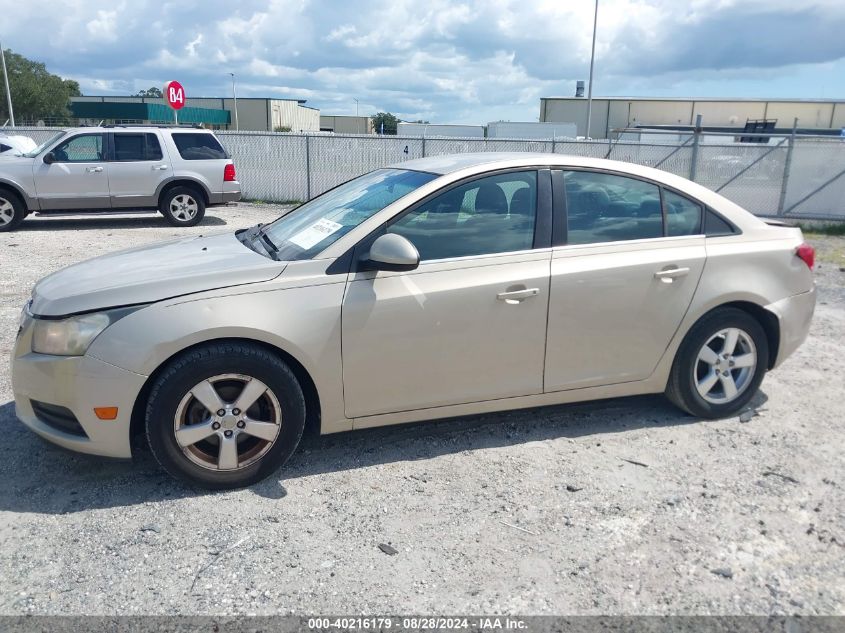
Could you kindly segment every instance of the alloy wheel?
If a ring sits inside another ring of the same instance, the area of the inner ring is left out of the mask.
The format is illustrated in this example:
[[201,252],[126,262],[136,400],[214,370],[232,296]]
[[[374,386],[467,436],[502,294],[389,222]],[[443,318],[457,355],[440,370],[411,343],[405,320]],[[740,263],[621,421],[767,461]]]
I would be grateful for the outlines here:
[[13,206],[9,200],[4,198],[0,197],[0,226],[2,226],[11,223],[14,218],[15,211]]
[[694,385],[699,395],[706,401],[713,404],[726,404],[735,400],[748,388],[754,377],[757,365],[757,352],[751,336],[742,329],[733,327],[720,330],[708,339],[698,353],[693,370]]
[[191,196],[187,194],[180,194],[173,197],[170,203],[170,210],[172,215],[178,220],[186,222],[191,220],[197,215],[199,208],[195,199]]
[[221,374],[202,381],[193,387],[181,400],[174,418],[174,431],[177,444],[188,459],[201,467],[218,471],[233,471],[243,469],[256,462],[270,450],[278,438],[281,427],[281,407],[278,399],[268,386],[256,378],[241,374]]

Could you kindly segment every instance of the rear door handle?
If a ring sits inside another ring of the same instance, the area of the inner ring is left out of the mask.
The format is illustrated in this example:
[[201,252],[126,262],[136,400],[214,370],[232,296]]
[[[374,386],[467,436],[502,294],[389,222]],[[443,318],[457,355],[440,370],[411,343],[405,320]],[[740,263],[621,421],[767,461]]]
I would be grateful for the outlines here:
[[655,272],[654,277],[666,283],[671,283],[673,279],[682,277],[688,275],[691,270],[687,267],[681,268],[675,267],[677,268],[672,268]]
[[530,288],[500,293],[496,294],[498,300],[504,301],[509,304],[517,304],[526,299],[538,295],[540,291],[539,288]]
[[103,171],[103,167],[102,166],[99,166],[95,167],[90,167],[85,170],[89,173],[98,173]]
[[162,165],[155,165],[151,168],[154,170],[164,170],[168,169],[168,165],[164,164]]

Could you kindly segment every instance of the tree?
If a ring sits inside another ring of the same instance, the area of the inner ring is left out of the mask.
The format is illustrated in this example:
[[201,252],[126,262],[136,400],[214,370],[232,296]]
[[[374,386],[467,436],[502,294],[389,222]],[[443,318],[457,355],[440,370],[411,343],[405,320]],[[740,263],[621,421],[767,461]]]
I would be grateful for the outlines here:
[[145,90],[141,90],[133,96],[156,98],[162,98],[163,94],[160,88],[154,86]]
[[373,128],[377,134],[393,135],[397,135],[397,127],[399,120],[396,116],[390,113],[380,112],[371,117]]
[[[69,116],[68,105],[70,97],[81,95],[79,85],[76,81],[64,79],[47,71],[45,64],[28,59],[7,49],[5,55],[10,90],[16,121],[20,123],[41,120],[48,120],[52,123],[65,123]],[[0,122],[10,118],[5,99],[0,99]]]

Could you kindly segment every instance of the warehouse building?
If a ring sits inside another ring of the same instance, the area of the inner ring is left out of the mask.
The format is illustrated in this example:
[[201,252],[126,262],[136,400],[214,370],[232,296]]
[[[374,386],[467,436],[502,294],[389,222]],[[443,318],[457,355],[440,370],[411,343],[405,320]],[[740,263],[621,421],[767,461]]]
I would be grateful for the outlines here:
[[[320,126],[320,114],[318,109],[306,106],[304,100],[265,98],[238,98],[236,112],[233,98],[189,98],[184,108],[178,112],[179,123],[200,123],[215,129],[236,129],[248,131],[318,131]],[[69,107],[73,116],[82,123],[95,124],[101,121],[108,123],[173,123],[174,111],[160,98],[129,96],[81,96],[71,98]]]
[[374,133],[372,120],[366,116],[330,115],[324,115],[320,114],[320,131],[331,132],[337,134],[370,134]]
[[[661,98],[601,97],[593,99],[589,136],[593,138],[613,138],[613,130],[634,127],[668,126],[679,127],[695,125],[697,115],[702,115],[702,125],[706,128],[743,128],[749,120],[774,122],[773,127],[779,131],[791,130],[794,119],[798,118],[798,126],[805,131],[840,130],[845,127],[845,101],[808,99],[804,100],[771,99]],[[580,97],[541,97],[539,121],[545,122],[575,123],[579,136],[587,136],[587,99]]]

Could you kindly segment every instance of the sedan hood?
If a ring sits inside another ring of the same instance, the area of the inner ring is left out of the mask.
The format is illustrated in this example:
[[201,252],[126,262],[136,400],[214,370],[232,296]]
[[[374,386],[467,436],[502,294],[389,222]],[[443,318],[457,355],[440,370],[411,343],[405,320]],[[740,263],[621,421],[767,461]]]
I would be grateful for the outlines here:
[[249,249],[240,242],[233,232],[205,237],[195,237],[165,242],[117,252],[72,265],[42,279],[35,286],[31,308],[32,314],[46,316],[59,316],[126,305],[147,303],[187,294],[273,279],[284,270],[286,263],[271,260]]

